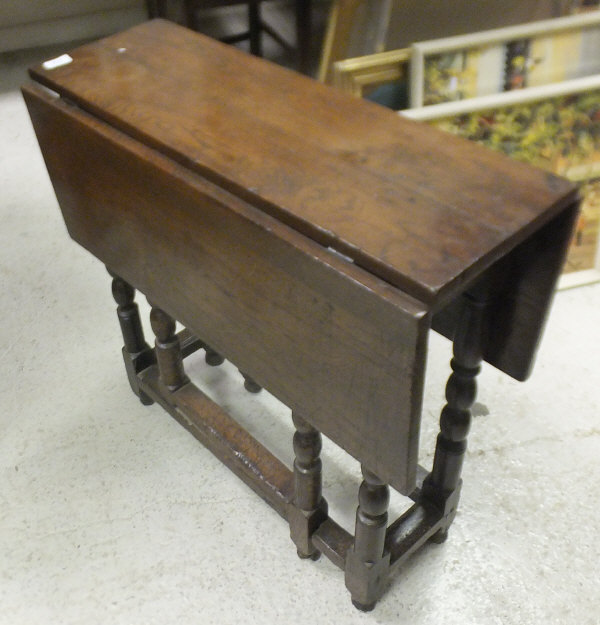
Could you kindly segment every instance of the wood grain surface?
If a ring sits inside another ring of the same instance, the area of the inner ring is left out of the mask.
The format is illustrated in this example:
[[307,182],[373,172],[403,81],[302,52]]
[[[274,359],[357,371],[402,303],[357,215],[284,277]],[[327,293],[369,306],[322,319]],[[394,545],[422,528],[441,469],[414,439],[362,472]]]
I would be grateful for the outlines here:
[[25,98],[70,235],[117,274],[148,296],[151,302],[182,323],[296,412],[401,492],[408,493],[414,488],[426,339],[430,321],[426,306],[179,164],[65,101],[34,86],[24,89]]
[[357,101],[330,88],[169,23],[156,20],[71,52],[73,63],[54,69],[33,68],[32,77],[108,123],[168,156],[322,244],[337,248],[364,268],[438,310],[457,295],[475,277],[575,201],[576,189],[566,181],[418,123],[406,120],[374,104]]

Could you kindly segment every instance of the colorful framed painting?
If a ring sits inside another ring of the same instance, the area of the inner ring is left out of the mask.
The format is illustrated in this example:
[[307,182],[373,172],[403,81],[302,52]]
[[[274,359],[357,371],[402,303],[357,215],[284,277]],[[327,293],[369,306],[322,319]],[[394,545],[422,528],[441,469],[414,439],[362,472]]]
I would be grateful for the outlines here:
[[334,86],[356,97],[363,98],[375,89],[382,86],[408,80],[409,70],[410,48],[397,50],[391,51],[338,61],[333,64],[333,70],[332,81]]
[[591,11],[575,15],[482,32],[464,36],[453,37],[414,44],[411,51],[411,82],[410,86],[411,108],[495,94],[500,92],[564,81],[600,73],[600,11]]
[[477,142],[514,158],[537,166],[576,182],[580,187],[582,198],[582,211],[569,250],[559,289],[600,281],[600,74],[570,81],[415,109],[409,109],[400,113],[412,119],[424,121],[441,129]]

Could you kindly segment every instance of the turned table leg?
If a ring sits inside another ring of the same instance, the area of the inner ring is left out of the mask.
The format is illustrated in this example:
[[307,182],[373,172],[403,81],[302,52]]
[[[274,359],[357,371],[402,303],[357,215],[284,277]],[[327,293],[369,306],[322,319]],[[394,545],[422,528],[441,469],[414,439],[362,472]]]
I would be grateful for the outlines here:
[[174,391],[190,381],[184,371],[182,354],[179,339],[175,333],[176,323],[167,313],[158,307],[152,306],[150,317],[151,325],[156,337],[155,346],[156,357],[161,381],[169,391]]
[[356,518],[354,544],[346,556],[345,577],[346,585],[351,593],[353,605],[363,611],[368,611],[374,608],[376,602],[383,592],[388,575],[391,555],[384,550],[388,516],[387,511],[389,503],[389,487],[374,474],[362,466],[363,481],[359,490],[359,503],[356,514]]
[[446,388],[446,398],[447,402],[442,411],[440,421],[440,432],[437,438],[433,467],[423,484],[422,497],[442,510],[444,519],[441,529],[430,539],[435,542],[442,542],[446,539],[448,530],[456,514],[462,480],[460,476],[467,445],[467,438],[471,421],[471,407],[475,401],[477,388],[476,377],[480,371],[484,338],[484,328],[486,301],[482,296],[465,295],[463,313],[454,337],[451,367],[453,372],[449,378]]
[[322,495],[322,463],[319,457],[322,445],[321,434],[297,414],[293,413],[292,417],[296,430],[293,441],[295,455],[294,468],[294,496],[289,512],[290,534],[297,548],[298,554],[301,558],[307,558],[318,559],[320,553],[312,543],[311,537],[314,532],[327,517],[328,507],[326,502]]
[[262,388],[252,377],[240,370],[240,372],[244,379],[244,388],[249,392],[255,394],[261,392]]
[[205,347],[205,361],[208,365],[213,366],[220,366],[224,361],[224,357],[222,356],[212,348],[205,344],[204,349]]
[[118,305],[117,314],[124,342],[122,352],[129,381],[132,389],[137,394],[144,405],[149,405],[153,402],[139,387],[137,374],[154,363],[154,353],[145,340],[138,307],[134,300],[135,294],[135,289],[121,278],[109,271],[112,278],[112,293],[115,301]]

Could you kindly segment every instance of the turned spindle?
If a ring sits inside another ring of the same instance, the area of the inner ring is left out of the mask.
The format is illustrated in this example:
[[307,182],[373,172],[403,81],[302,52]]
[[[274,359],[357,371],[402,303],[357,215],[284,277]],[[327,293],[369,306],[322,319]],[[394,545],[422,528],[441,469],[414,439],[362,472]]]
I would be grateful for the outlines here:
[[112,287],[112,292],[114,299],[118,306],[117,313],[124,341],[124,346],[126,351],[131,354],[136,354],[147,348],[140,319],[138,307],[134,300],[135,296],[135,289],[121,278],[113,274]]
[[150,318],[152,328],[156,336],[155,347],[157,362],[162,383],[171,391],[178,389],[189,381],[184,371],[182,356],[179,339],[175,333],[176,323],[166,312],[157,307],[153,306],[151,311]]
[[446,404],[442,410],[440,420],[440,432],[437,439],[432,471],[423,483],[423,496],[444,509],[445,522],[440,530],[431,538],[435,542],[441,542],[446,539],[448,528],[456,513],[461,482],[460,476],[467,445],[467,438],[471,422],[471,408],[476,398],[477,386],[476,377],[480,371],[485,330],[484,326],[486,301],[481,297],[465,295],[462,315],[455,334],[453,345],[452,372],[446,386]]
[[383,554],[388,515],[387,510],[389,503],[389,487],[375,475],[362,466],[363,481],[359,489],[359,503],[356,514],[356,522],[354,550],[364,562],[375,562],[381,558]]
[[124,280],[109,270],[112,279],[112,293],[117,306],[117,313],[124,343],[122,352],[128,379],[132,390],[137,394],[144,405],[149,405],[154,402],[140,389],[138,373],[154,363],[154,352],[146,342],[141,324],[138,307],[134,300],[135,296],[135,289]]
[[322,463],[320,457],[322,442],[321,434],[305,420],[293,412],[292,417],[296,429],[293,439],[293,447],[295,455],[294,466],[294,495],[290,517],[291,536],[297,547],[298,555],[302,558],[308,558],[317,559],[321,554],[312,544],[311,535],[327,517],[327,504],[322,495]]
[[356,514],[355,534],[353,547],[347,555],[346,568],[346,585],[351,592],[353,605],[362,611],[371,611],[383,591],[389,570],[390,555],[384,550],[388,516],[388,508],[390,496],[389,487],[372,472],[362,465],[363,480],[360,486],[358,497],[359,503]]
[[296,431],[293,438],[293,447],[295,455],[294,466],[294,475],[295,491],[294,502],[300,509],[308,511],[315,509],[321,500],[322,490],[322,463],[320,457],[322,446],[321,434],[307,422],[293,412],[292,417]]

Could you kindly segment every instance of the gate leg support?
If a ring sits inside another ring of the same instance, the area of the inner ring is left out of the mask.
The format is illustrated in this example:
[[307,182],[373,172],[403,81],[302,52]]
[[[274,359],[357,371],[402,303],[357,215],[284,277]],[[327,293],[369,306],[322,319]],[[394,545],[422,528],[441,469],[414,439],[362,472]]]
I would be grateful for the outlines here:
[[442,511],[443,519],[440,530],[430,539],[434,542],[441,543],[447,538],[448,529],[456,514],[462,482],[460,478],[471,420],[471,407],[475,401],[477,388],[476,377],[480,371],[485,329],[484,325],[486,302],[484,297],[466,294],[464,298],[463,314],[454,338],[451,366],[453,371],[446,385],[446,398],[447,402],[442,411],[440,421],[440,432],[437,439],[432,471],[424,481],[421,495],[422,499],[432,503]]
[[129,382],[132,389],[144,405],[151,405],[153,402],[139,387],[137,374],[155,362],[154,353],[150,346],[146,343],[140,319],[138,307],[134,300],[135,294],[135,289],[121,278],[109,271],[112,278],[112,291],[113,297],[118,306],[117,313],[124,341],[122,352]]
[[160,308],[152,306],[150,317],[151,325],[156,337],[155,345],[156,357],[161,381],[171,393],[190,381],[184,372],[180,341],[175,333],[176,321]]
[[328,517],[328,504],[322,496],[322,463],[319,457],[322,445],[321,434],[297,414],[293,413],[292,417],[296,430],[293,441],[295,455],[294,468],[294,498],[289,507],[288,519],[290,524],[290,534],[293,541],[296,545],[299,557],[317,560],[321,553],[312,544],[311,536]]
[[388,516],[387,511],[389,503],[389,487],[363,466],[362,468],[363,480],[359,490],[359,503],[356,515],[354,546],[347,553],[345,565],[345,583],[351,594],[353,605],[362,611],[371,611],[383,592],[388,578],[390,563],[390,554],[384,550]]

